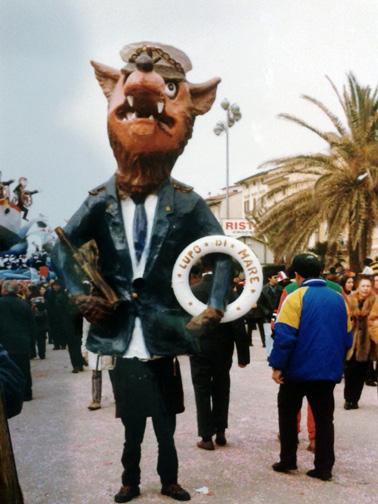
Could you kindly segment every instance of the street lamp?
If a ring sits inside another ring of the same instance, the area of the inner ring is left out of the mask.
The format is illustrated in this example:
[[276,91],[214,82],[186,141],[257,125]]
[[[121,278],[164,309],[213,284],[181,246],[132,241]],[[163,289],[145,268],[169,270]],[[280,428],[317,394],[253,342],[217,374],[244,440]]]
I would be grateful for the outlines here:
[[226,138],[226,218],[229,219],[229,130],[235,123],[241,119],[241,114],[240,107],[235,103],[231,104],[227,99],[223,99],[221,103],[221,107],[225,110],[226,114],[226,121],[218,121],[213,129],[214,133],[218,136],[223,132],[225,132]]

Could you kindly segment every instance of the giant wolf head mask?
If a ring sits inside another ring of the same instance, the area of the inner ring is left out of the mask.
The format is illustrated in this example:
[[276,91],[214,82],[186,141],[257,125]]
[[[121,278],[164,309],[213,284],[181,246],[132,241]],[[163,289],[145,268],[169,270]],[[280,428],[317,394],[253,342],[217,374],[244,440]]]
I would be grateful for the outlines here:
[[153,42],[141,42],[125,46],[120,53],[126,65],[120,71],[96,62],[92,62],[97,78],[108,101],[108,131],[110,143],[117,161],[119,177],[130,192],[149,192],[155,189],[170,173],[177,158],[182,152],[191,135],[195,117],[209,111],[215,99],[217,86],[221,80],[217,77],[201,84],[191,84],[186,79],[186,74],[192,67],[189,58],[181,51],[173,47]]

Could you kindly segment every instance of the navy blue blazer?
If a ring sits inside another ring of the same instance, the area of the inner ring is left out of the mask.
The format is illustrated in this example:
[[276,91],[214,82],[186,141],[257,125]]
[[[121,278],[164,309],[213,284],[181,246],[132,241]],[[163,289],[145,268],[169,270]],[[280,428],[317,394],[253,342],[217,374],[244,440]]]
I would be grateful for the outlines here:
[[[120,297],[124,301],[115,313],[111,322],[104,327],[92,325],[88,334],[87,346],[90,351],[103,354],[123,355],[129,346],[136,316],[140,317],[146,346],[151,355],[170,356],[198,352],[198,334],[186,329],[185,325],[191,317],[179,306],[171,286],[171,279],[174,263],[184,248],[195,240],[208,235],[223,234],[222,229],[202,198],[197,194],[168,179],[160,187],[146,266],[142,280],[134,283],[130,254],[125,233],[120,203],[116,190],[114,175],[107,183],[90,192],[89,196],[70,220],[64,231],[76,248],[93,239],[97,244],[99,252],[98,266],[104,278]],[[209,305],[223,310],[226,305],[230,274],[230,262],[227,256],[219,255]],[[60,271],[71,294],[83,293],[82,277],[77,271],[66,249],[61,243],[54,250],[54,262]]]

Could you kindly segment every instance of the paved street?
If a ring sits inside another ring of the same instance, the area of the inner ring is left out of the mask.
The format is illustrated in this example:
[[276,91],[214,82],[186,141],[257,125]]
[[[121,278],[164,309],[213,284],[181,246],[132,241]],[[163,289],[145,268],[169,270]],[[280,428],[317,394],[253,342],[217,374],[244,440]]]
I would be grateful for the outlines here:
[[[192,495],[192,502],[199,504],[295,504],[331,502],[335,504],[378,503],[378,408],[377,389],[365,386],[359,410],[347,411],[343,410],[342,385],[336,388],[336,463],[332,483],[309,479],[304,473],[312,467],[312,454],[306,451],[307,441],[303,416],[298,455],[299,471],[292,475],[276,474],[271,469],[271,464],[278,460],[276,393],[278,388],[271,380],[264,353],[255,333],[256,346],[252,348],[252,363],[247,369],[239,369],[235,364],[232,373],[232,395],[227,447],[205,452],[196,448],[195,406],[187,357],[180,358],[186,396],[186,412],[178,416],[176,440],[180,463],[180,482]],[[119,420],[114,418],[114,405],[108,376],[104,374],[104,393],[103,408],[92,413],[86,408],[90,400],[91,372],[72,374],[67,351],[48,351],[46,361],[32,360],[35,400],[25,404],[22,414],[10,421],[12,435],[20,479],[27,504],[110,504],[119,488],[121,470],[120,459],[123,440],[123,429]],[[151,424],[148,423],[142,457],[142,495],[134,501],[141,504],[175,501],[160,495],[160,485],[156,470],[156,445]],[[212,495],[204,495],[195,491],[202,487],[208,487]]]

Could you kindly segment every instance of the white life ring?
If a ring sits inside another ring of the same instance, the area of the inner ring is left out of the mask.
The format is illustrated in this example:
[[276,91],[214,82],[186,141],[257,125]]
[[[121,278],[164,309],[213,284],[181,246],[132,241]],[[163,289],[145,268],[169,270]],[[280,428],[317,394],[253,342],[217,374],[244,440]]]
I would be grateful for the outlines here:
[[244,243],[234,238],[221,235],[211,235],[196,240],[184,249],[177,259],[174,266],[172,276],[172,287],[179,303],[187,312],[193,316],[199,315],[207,306],[194,296],[189,284],[189,277],[192,266],[203,256],[212,253],[221,253],[229,255],[235,259],[242,267],[245,277],[245,284],[242,292],[236,300],[228,305],[224,316],[220,322],[229,322],[238,319],[247,313],[256,303],[262,290],[263,278],[262,268],[258,259],[252,250]]

